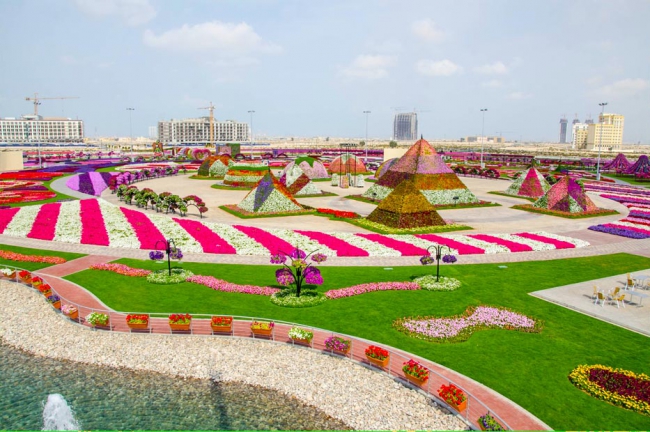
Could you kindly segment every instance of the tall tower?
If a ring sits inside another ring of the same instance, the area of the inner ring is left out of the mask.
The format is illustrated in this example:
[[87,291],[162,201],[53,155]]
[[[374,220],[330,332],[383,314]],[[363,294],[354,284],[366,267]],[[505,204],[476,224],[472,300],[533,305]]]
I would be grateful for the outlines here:
[[560,120],[560,137],[559,142],[562,144],[566,143],[568,121],[564,115]]
[[393,138],[396,140],[407,140],[412,141],[417,139],[418,131],[417,113],[413,112],[409,113],[401,113],[395,114],[394,121],[394,129]]

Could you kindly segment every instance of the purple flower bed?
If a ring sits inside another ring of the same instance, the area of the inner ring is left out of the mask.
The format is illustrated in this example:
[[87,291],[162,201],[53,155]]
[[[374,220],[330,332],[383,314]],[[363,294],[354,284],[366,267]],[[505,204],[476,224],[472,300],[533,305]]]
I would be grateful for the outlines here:
[[67,187],[85,194],[99,196],[108,186],[109,181],[113,174],[105,172],[87,172],[70,178],[66,183]]
[[588,228],[590,230],[621,236],[634,239],[643,239],[650,238],[650,234],[646,234],[630,229],[618,227],[612,227],[604,225],[595,225]]

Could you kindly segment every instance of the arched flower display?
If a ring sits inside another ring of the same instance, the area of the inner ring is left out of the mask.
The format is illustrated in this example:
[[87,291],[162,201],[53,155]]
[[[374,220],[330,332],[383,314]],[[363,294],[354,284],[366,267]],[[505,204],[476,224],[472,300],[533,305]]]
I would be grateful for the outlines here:
[[300,297],[303,284],[314,285],[321,285],[323,280],[319,269],[312,265],[323,262],[328,258],[323,254],[312,252],[308,254],[296,247],[291,253],[287,254],[283,252],[271,256],[271,264],[283,264],[282,268],[276,270],[276,279],[279,284],[286,287],[293,285],[296,291],[296,297]]

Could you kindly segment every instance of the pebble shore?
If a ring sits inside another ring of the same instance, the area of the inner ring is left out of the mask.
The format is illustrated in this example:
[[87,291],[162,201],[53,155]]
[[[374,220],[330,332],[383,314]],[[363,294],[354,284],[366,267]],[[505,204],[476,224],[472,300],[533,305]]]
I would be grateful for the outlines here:
[[468,425],[421,394],[402,385],[385,375],[374,372],[347,360],[303,349],[257,340],[195,336],[113,333],[93,330],[73,323],[54,311],[39,294],[17,283],[2,281],[0,285],[0,336],[6,344],[38,356],[118,368],[157,372],[184,378],[217,379],[221,381],[238,382],[272,389],[296,398],[343,422],[353,429],[372,430],[468,430]]

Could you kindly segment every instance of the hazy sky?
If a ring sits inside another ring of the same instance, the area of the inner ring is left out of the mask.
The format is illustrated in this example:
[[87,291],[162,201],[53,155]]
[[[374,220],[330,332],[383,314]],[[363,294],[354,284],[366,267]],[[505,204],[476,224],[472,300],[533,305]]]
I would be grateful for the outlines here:
[[81,99],[42,101],[41,115],[77,117],[85,121],[87,136],[129,136],[129,107],[133,107],[133,135],[144,136],[159,120],[207,115],[207,111],[196,109],[214,102],[216,118],[249,121],[248,110],[254,110],[254,135],[360,137],[365,135],[365,110],[369,110],[369,137],[391,138],[394,110],[419,110],[420,132],[430,138],[454,138],[481,133],[481,108],[487,108],[484,133],[513,139],[558,141],[560,116],[598,119],[599,102],[608,102],[607,111],[625,115],[624,141],[650,143],[650,0],[581,1],[577,0],[450,1],[258,0],[237,1],[217,0],[0,0],[0,41],[0,117],[15,117],[32,112],[33,106],[23,99],[37,91],[42,97],[77,96]]

